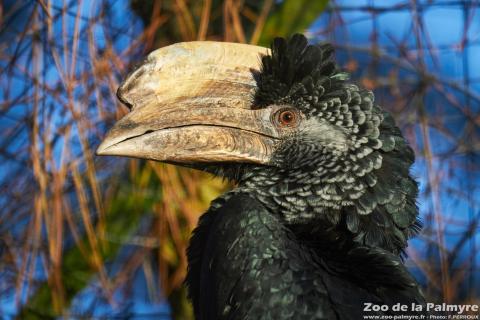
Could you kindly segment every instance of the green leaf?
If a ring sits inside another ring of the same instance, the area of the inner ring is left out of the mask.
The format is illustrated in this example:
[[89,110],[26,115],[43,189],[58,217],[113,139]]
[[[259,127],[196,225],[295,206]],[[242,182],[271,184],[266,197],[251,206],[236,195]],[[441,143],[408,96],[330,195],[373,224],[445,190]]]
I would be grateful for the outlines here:
[[324,10],[329,0],[284,0],[269,17],[266,22],[264,29],[260,38],[259,45],[268,46],[274,37],[288,37],[295,33],[304,33],[307,28],[317,19]]

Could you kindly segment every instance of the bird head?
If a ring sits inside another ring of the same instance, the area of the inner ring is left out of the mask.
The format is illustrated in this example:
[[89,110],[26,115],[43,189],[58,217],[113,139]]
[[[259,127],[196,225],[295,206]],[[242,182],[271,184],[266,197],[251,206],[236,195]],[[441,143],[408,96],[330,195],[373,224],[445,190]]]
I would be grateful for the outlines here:
[[152,52],[143,65],[132,73],[120,87],[117,95],[132,111],[115,124],[97,150],[97,154],[126,156],[149,159],[203,169],[238,181],[241,190],[254,193],[268,208],[280,215],[287,225],[307,225],[314,221],[325,230],[343,234],[352,241],[371,246],[378,246],[397,253],[403,250],[409,237],[419,229],[416,204],[417,184],[409,175],[409,169],[414,160],[414,155],[391,116],[374,103],[374,94],[348,82],[348,75],[340,71],[333,59],[333,48],[329,45],[309,45],[304,35],[295,35],[289,39],[275,38],[270,49],[251,45],[215,42],[191,42],[175,44]]

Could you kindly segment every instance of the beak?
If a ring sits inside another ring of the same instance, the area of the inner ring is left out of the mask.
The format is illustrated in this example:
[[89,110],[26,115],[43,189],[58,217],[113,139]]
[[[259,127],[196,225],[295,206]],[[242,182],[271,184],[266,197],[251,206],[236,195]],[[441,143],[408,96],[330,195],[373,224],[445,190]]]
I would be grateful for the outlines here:
[[97,150],[97,155],[112,155],[151,159],[161,161],[188,164],[214,162],[242,162],[268,164],[279,137],[271,119],[271,108],[252,109],[256,84],[253,73],[260,71],[261,56],[270,53],[266,48],[242,44],[215,42],[187,42],[172,45],[152,52],[142,66],[132,73],[120,87],[117,94],[120,100],[131,108],[131,112],[117,122],[107,135]]

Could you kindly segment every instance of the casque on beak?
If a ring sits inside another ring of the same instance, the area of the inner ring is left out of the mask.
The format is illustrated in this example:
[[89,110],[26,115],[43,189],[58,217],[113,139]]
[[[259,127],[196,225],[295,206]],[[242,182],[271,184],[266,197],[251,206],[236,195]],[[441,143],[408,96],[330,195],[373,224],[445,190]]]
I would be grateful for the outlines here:
[[251,45],[206,41],[180,43],[159,49],[151,53],[144,64],[130,75],[120,87],[117,94],[120,100],[131,108],[131,112],[117,122],[107,135],[97,150],[97,155],[111,155],[135,157],[175,163],[230,162],[244,162],[264,164],[269,162],[278,134],[271,120],[271,109],[252,109],[254,93],[256,88],[254,73],[260,71],[261,55],[268,54],[268,49]]

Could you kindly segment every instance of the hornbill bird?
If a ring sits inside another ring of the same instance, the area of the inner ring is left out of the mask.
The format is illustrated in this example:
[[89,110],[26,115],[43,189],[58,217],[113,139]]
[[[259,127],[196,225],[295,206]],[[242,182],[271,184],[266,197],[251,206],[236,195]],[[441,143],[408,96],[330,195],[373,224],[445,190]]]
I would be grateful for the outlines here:
[[418,185],[408,172],[415,156],[391,116],[375,104],[373,93],[348,82],[348,75],[340,70],[334,61],[332,45],[309,45],[305,36],[297,34],[288,39],[276,38],[269,49],[251,45],[206,41],[178,43],[153,51],[142,66],[129,75],[118,91],[118,98],[132,110],[115,124],[97,150],[98,155],[114,155],[150,159],[199,169],[236,181],[236,187],[212,202],[207,212],[201,217],[190,241],[186,282],[197,319],[362,319],[364,314],[390,314],[393,308],[364,311],[369,305],[424,304],[420,287],[403,265],[403,255],[409,238],[420,230],[416,201]]

